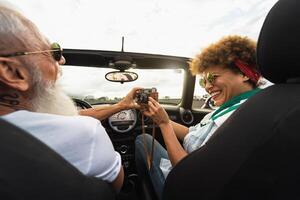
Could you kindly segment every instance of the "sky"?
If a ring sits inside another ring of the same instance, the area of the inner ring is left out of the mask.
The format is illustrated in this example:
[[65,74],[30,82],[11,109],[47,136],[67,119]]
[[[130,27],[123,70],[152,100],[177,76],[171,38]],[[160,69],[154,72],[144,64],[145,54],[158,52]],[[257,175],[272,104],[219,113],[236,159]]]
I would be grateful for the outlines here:
[[[34,22],[38,27],[51,41],[60,43],[63,48],[108,50],[121,51],[121,36],[125,37],[124,51],[192,57],[201,51],[201,49],[227,35],[234,34],[246,36],[256,41],[261,27],[268,11],[278,0],[22,0],[5,0],[12,6]],[[156,85],[164,83],[159,90],[163,94],[168,94],[173,91],[174,95],[178,94],[178,85],[172,83],[176,78],[177,74],[169,75],[172,81],[168,81],[163,77],[144,80],[141,73],[137,82],[122,84],[116,83],[112,85],[104,79],[103,73],[82,76],[83,71],[79,72],[71,70],[62,83],[68,94],[72,95],[113,96],[121,96],[126,94],[129,89],[136,85],[149,87],[154,80]],[[197,86],[195,95],[200,96],[206,92]],[[119,95],[111,94],[114,85],[113,91]]]
[[204,47],[226,35],[233,34],[240,34],[251,38],[257,40],[260,28],[267,13],[271,7],[275,4],[276,0],[108,0],[28,0],[24,1],[16,0],[6,0],[37,24],[41,31],[52,41],[57,41],[65,48],[72,48],[95,49],[121,51],[121,37],[125,36],[125,51],[151,53],[192,57]]

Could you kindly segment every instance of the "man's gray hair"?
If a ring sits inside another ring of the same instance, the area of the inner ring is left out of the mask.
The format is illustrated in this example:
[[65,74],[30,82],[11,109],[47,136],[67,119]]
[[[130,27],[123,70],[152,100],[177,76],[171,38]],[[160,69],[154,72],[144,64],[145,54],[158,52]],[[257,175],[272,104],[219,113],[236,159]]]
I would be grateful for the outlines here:
[[[34,51],[43,49],[49,43],[45,37],[41,34],[35,24],[21,14],[17,11],[11,8],[12,6],[8,5],[4,2],[0,2],[0,54],[6,54],[18,52],[29,51]],[[23,57],[19,58],[23,62],[25,67],[30,71],[33,76],[31,81],[35,82],[38,77],[36,77],[38,68],[30,59]]]
[[36,26],[32,22],[17,11],[13,9],[2,3],[0,3],[0,53],[9,53],[22,50],[39,50],[43,44],[44,45],[48,43],[47,39],[41,34]]

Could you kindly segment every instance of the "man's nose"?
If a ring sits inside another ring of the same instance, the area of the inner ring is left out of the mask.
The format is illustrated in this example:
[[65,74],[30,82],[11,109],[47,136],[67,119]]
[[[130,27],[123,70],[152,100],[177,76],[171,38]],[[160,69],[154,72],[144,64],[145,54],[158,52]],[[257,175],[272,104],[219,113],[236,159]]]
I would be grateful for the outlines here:
[[58,63],[61,65],[63,65],[67,62],[66,61],[64,57],[63,55]]

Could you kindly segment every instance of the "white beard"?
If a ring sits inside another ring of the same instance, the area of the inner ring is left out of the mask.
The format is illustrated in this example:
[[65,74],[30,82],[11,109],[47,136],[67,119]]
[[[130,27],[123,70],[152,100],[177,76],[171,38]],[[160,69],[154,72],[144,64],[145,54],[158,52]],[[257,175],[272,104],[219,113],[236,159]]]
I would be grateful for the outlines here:
[[63,92],[61,88],[58,84],[54,84],[49,82],[47,83],[40,81],[36,87],[36,93],[34,98],[32,102],[32,107],[35,112],[45,113],[63,115],[71,116],[78,115],[78,111],[76,106],[74,104],[73,100]]

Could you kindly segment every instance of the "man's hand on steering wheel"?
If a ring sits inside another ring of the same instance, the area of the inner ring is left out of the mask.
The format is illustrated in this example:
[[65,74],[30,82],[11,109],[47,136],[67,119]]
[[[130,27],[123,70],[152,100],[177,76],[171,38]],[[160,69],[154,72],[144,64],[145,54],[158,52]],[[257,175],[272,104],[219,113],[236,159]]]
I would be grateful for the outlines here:
[[124,109],[130,109],[134,108],[135,109],[139,109],[140,107],[135,101],[136,94],[138,90],[143,89],[139,87],[136,87],[132,89],[118,104]]

